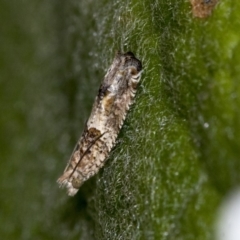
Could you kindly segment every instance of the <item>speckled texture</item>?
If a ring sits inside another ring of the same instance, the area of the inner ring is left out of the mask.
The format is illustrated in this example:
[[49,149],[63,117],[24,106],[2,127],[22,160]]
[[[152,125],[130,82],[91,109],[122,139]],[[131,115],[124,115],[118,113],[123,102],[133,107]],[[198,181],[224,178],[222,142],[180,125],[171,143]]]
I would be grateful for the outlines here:
[[62,176],[58,179],[58,183],[62,186],[66,187],[70,196],[74,196],[84,181],[95,175],[104,164],[110,152],[116,141],[117,137],[130,106],[132,104],[136,91],[137,85],[140,80],[142,65],[140,61],[136,59],[133,53],[129,52],[124,54],[118,53],[114,59],[112,64],[108,70],[100,87],[98,95],[95,100],[92,112],[87,122],[84,132],[77,145]]

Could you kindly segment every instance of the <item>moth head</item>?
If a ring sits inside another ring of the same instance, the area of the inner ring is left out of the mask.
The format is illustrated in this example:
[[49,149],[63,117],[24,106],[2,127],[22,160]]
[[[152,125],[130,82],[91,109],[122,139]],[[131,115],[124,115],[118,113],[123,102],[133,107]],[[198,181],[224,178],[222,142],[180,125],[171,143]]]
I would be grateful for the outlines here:
[[138,68],[133,67],[129,67],[128,70],[131,75],[133,75],[133,76],[138,74],[140,72],[136,69]]
[[124,54],[125,59],[124,59],[125,61],[124,66],[129,69],[129,73],[134,76],[135,75],[139,74],[139,73],[142,69],[142,65],[141,61],[140,61],[136,58],[135,57],[133,53],[132,52],[128,52]]

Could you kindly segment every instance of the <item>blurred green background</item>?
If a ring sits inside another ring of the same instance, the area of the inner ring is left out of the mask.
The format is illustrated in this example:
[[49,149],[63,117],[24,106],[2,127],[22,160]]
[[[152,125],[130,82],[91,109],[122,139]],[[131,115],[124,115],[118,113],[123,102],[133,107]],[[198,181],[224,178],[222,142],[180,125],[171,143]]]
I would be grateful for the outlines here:
[[[2,239],[162,239],[207,240],[213,239],[213,228],[219,204],[230,191],[239,185],[240,155],[240,53],[240,23],[239,18],[240,4],[236,1],[221,1],[208,19],[192,18],[190,2],[186,1],[169,0],[95,1],[60,0],[46,1],[0,1],[0,158],[0,235]],[[117,145],[112,152],[108,162],[98,175],[86,182],[74,198],[67,197],[65,191],[58,188],[56,180],[62,173],[69,157],[88,117],[101,81],[117,50],[134,52],[143,63],[144,71],[136,100],[121,131]]]

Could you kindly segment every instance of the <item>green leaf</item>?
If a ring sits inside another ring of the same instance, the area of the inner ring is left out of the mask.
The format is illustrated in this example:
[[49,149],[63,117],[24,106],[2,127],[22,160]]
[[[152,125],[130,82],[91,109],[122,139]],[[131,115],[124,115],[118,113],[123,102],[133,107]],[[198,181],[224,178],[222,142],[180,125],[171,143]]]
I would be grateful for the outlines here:
[[[0,232],[4,239],[114,239],[211,240],[214,236],[214,225],[220,204],[231,190],[239,185],[240,175],[240,110],[240,54],[240,25],[239,19],[240,4],[236,1],[220,1],[208,18],[198,19],[192,15],[190,1],[159,0],[125,1],[74,1],[30,2],[12,4],[4,3],[1,12],[9,11],[11,22],[3,13],[1,19],[3,30],[0,63],[1,67],[0,108],[3,116],[0,121],[1,136],[0,140],[2,159],[0,163],[1,194],[0,201],[2,208]],[[117,50],[124,52],[131,51],[142,61],[144,70],[136,98],[118,138],[118,142],[105,166],[98,175],[86,182],[74,198],[67,197],[64,191],[59,190],[55,181],[61,174],[88,117],[101,81]]]

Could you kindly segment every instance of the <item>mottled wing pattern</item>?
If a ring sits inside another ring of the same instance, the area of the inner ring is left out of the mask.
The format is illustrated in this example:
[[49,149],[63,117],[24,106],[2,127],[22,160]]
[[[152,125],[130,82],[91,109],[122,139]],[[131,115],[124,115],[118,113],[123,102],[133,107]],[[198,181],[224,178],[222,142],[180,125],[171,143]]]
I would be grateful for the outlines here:
[[95,100],[91,114],[88,120],[84,131],[76,147],[62,176],[58,179],[58,183],[62,186],[66,187],[69,195],[71,196],[75,195],[82,184],[89,178],[97,173],[104,164],[108,156],[116,141],[118,135],[130,106],[133,102],[135,96],[138,83],[140,81],[142,66],[141,62],[136,58],[132,52],[125,53],[118,53],[114,59],[112,64],[108,70],[101,85],[97,96]]

